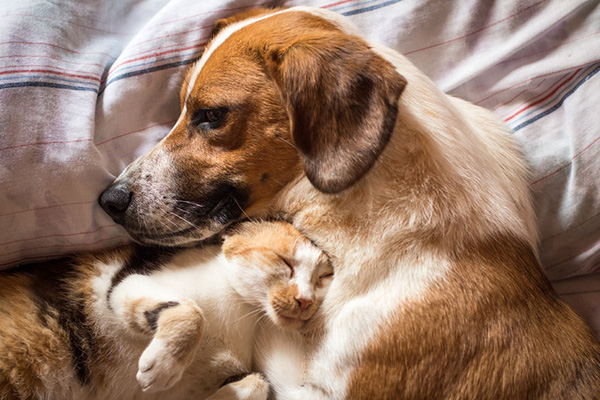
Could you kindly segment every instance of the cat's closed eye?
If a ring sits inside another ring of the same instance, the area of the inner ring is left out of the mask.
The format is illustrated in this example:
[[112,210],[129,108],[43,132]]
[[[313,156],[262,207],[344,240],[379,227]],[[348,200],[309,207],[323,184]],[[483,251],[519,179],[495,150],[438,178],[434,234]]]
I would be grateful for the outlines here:
[[290,279],[294,278],[295,273],[295,269],[294,268],[289,261],[285,259],[286,258],[280,256],[281,259],[286,265],[290,270]]

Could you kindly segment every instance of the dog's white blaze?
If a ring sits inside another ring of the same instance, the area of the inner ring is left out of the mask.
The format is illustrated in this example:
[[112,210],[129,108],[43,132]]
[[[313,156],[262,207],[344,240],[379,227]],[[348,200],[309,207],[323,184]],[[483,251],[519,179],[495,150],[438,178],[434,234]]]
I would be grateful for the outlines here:
[[199,74],[206,63],[215,50],[219,47],[234,33],[249,25],[259,21],[282,13],[290,11],[294,9],[287,9],[272,14],[248,19],[230,25],[223,29],[210,43],[208,48],[206,48],[200,60],[194,65],[187,91],[186,100],[188,99],[194,87]]
[[[338,28],[347,33],[352,34],[358,34],[357,30],[343,17],[329,11],[302,6],[298,6],[262,16],[248,19],[232,24],[223,29],[209,44],[200,60],[194,65],[187,90],[186,99],[188,99],[196,83],[197,77],[208,60],[215,50],[219,47],[234,33],[251,24],[283,13],[292,12],[306,12],[323,18],[335,24]],[[185,115],[185,107],[181,114]]]

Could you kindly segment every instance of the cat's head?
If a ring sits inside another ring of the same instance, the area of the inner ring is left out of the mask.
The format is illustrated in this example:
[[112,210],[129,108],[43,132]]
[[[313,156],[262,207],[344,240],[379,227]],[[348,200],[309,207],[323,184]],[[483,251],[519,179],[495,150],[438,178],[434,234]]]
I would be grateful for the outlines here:
[[281,327],[292,329],[299,329],[315,314],[333,278],[333,269],[326,254],[290,224],[283,222],[264,222],[256,223],[249,222],[240,225],[224,240],[223,251],[229,262],[229,267],[234,268],[232,283],[235,289],[247,302],[261,307],[275,324]]

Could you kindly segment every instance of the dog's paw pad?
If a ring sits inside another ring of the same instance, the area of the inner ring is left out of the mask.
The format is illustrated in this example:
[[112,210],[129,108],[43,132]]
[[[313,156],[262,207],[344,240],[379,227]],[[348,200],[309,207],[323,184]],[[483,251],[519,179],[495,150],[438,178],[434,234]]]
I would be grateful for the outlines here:
[[184,362],[176,359],[172,351],[167,345],[166,341],[154,338],[145,350],[140,358],[138,365],[138,371],[136,377],[141,387],[144,392],[155,392],[165,390],[171,387],[180,381],[186,366]]

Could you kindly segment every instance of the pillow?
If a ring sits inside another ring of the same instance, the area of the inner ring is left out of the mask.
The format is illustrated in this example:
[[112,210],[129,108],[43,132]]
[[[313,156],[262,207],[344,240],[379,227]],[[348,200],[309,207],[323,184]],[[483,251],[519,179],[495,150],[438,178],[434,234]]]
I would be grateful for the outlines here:
[[[5,3],[0,24],[0,205],[0,269],[74,252],[105,248],[128,242],[128,235],[105,214],[96,203],[100,193],[130,163],[167,134],[179,115],[178,92],[187,67],[200,57],[214,20],[262,3],[254,0],[225,1],[165,0],[64,1],[60,4],[36,0]],[[550,279],[557,280],[591,273],[600,268],[600,166],[597,106],[600,102],[600,45],[597,28],[600,12],[597,2],[571,2],[542,0],[510,1],[469,0],[460,2],[380,0],[310,0],[279,2],[285,5],[314,5],[348,15],[367,37],[401,51],[430,76],[443,90],[493,110],[513,129],[531,167],[531,184],[541,236],[540,257]]]

